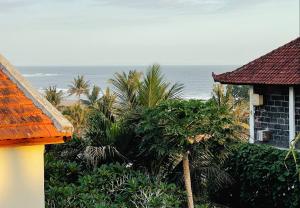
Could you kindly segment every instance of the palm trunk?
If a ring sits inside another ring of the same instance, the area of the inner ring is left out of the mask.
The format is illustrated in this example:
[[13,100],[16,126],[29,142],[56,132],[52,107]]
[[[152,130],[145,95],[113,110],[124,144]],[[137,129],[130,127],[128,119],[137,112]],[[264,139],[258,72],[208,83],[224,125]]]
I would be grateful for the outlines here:
[[186,192],[187,194],[188,208],[194,208],[193,197],[192,189],[191,184],[190,170],[189,165],[189,160],[188,156],[189,152],[185,152],[183,156],[183,170],[185,186]]

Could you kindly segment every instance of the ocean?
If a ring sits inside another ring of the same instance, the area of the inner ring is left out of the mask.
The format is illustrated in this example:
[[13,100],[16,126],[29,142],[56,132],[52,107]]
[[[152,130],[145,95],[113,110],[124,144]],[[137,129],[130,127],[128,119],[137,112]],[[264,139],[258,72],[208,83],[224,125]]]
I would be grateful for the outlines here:
[[[55,85],[58,89],[63,90],[66,96],[66,99],[75,99],[67,96],[67,90],[73,79],[78,75],[84,75],[87,81],[89,79],[90,84],[99,86],[103,90],[107,87],[112,87],[107,81],[114,76],[114,73],[123,71],[127,72],[134,69],[145,72],[149,66],[66,66],[21,66],[17,69],[31,82],[31,84],[41,92],[47,87]],[[212,72],[219,73],[234,70],[237,66],[221,65],[190,65],[186,66],[180,65],[165,65],[161,66],[162,72],[167,80],[172,83],[179,82],[184,84],[184,90],[183,97],[187,99],[193,98],[198,99],[208,99],[211,95],[212,86],[213,86]]]

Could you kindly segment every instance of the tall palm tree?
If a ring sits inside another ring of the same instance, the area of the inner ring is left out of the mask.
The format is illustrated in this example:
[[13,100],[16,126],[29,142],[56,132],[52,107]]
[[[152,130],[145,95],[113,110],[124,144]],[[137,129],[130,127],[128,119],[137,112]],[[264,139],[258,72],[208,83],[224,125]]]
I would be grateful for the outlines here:
[[86,95],[88,100],[88,104],[91,106],[94,106],[97,102],[99,100],[100,92],[101,91],[100,87],[94,85],[90,93],[89,91]]
[[86,94],[88,93],[89,87],[89,82],[85,80],[83,75],[78,75],[76,79],[75,77],[71,85],[69,85],[69,91],[68,89],[69,95],[76,95],[78,98],[78,104],[80,104],[80,99],[81,95]]
[[138,91],[141,83],[140,78],[141,80],[142,73],[135,70],[130,70],[127,75],[125,72],[120,73],[116,73],[113,78],[108,81],[113,85],[114,89],[114,93],[116,94],[118,102],[118,109],[123,112],[126,111],[134,109],[138,104]]
[[139,101],[140,105],[148,107],[153,107],[158,104],[162,101],[168,99],[170,99],[179,98],[183,90],[183,85],[178,83],[176,83],[173,85],[169,82],[165,80],[165,78],[162,74],[159,65],[154,65],[149,68],[139,89]]
[[58,107],[60,106],[58,105],[60,105],[63,98],[63,92],[62,90],[58,90],[56,86],[51,86],[47,87],[44,91],[45,97],[53,106]]
[[164,79],[166,78],[161,74],[160,65],[154,65],[148,68],[148,71],[141,81],[142,75],[140,72],[134,71],[130,71],[127,75],[125,72],[121,73],[116,73],[113,79],[110,80],[110,83],[114,86],[114,91],[117,97],[117,101],[119,105],[120,114],[136,108],[137,106],[152,107],[158,104],[162,101],[168,99],[179,98],[183,90],[183,84],[176,83],[173,85]]

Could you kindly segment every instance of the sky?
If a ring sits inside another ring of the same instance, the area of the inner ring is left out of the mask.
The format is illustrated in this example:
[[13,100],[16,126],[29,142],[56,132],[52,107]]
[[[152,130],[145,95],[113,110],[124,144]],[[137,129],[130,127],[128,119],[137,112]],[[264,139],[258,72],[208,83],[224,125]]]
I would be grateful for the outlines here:
[[299,36],[299,0],[0,0],[0,53],[10,60],[14,65],[23,66],[56,66],[63,65],[67,66],[86,65],[149,65],[155,63],[166,65],[237,65],[244,64],[294,39]]

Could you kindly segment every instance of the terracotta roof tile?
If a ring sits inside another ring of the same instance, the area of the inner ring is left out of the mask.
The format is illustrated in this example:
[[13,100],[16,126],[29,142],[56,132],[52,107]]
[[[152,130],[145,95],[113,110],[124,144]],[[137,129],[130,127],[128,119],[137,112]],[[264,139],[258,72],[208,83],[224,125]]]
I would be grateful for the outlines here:
[[213,74],[213,77],[215,81],[227,84],[259,84],[282,85],[300,85],[300,36],[298,38],[282,46],[259,58],[233,71],[217,75]]
[[19,145],[45,144],[54,143],[59,143],[63,142],[66,137],[70,139],[71,133],[63,133],[57,129],[52,121],[42,110],[35,106],[32,100],[25,96],[22,90],[11,80],[10,81],[9,77],[4,73],[2,65],[2,69],[0,66],[0,146]]

